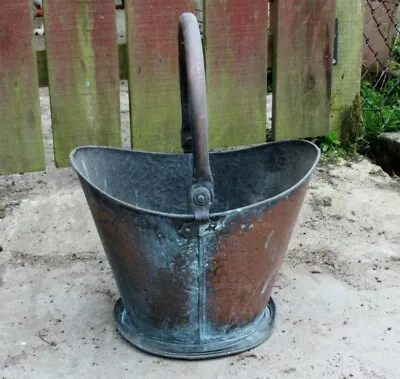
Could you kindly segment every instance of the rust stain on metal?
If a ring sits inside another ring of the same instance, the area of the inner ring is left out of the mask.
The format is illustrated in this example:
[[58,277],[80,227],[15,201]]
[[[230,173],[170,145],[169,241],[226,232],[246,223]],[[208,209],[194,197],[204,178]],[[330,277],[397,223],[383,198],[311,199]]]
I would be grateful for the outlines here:
[[219,246],[212,259],[211,267],[208,272],[208,279],[211,287],[208,296],[208,307],[211,323],[218,324],[228,324],[234,326],[240,326],[248,323],[255,319],[265,308],[271,295],[272,288],[280,267],[308,185],[304,185],[294,193],[286,200],[280,202],[253,219],[247,220],[245,229],[241,223],[242,219],[238,220],[232,232],[220,241]]

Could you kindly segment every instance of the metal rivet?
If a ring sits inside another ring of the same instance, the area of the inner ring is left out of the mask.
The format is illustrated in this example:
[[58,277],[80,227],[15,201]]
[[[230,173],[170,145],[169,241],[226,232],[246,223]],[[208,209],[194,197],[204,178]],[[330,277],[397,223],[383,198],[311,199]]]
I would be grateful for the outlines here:
[[210,197],[207,190],[206,189],[202,189],[198,188],[200,189],[195,189],[193,195],[193,201],[196,205],[201,206],[203,206],[209,203],[210,199]]
[[203,205],[207,203],[208,199],[208,197],[206,195],[202,194],[198,194],[197,196],[196,194],[195,200],[194,198],[196,204],[199,205]]

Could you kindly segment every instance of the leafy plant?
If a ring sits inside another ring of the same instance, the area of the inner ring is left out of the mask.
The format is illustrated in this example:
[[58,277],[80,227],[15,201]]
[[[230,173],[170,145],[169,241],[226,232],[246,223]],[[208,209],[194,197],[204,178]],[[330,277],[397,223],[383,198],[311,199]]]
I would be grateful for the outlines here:
[[336,133],[334,131],[330,131],[328,135],[321,138],[319,145],[322,153],[322,159],[324,160],[335,161],[346,156],[346,152],[341,146],[340,142],[337,137]]
[[400,63],[394,60],[389,63],[389,69],[393,70],[394,71],[400,71]]
[[393,58],[395,60],[399,63],[400,63],[400,36],[397,36],[395,41],[394,46],[392,50]]
[[398,77],[387,79],[381,87],[375,86],[368,82],[363,82],[361,86],[361,95],[363,103],[363,121],[365,128],[365,139],[368,141],[373,141],[380,133],[385,132],[400,131],[400,78]]

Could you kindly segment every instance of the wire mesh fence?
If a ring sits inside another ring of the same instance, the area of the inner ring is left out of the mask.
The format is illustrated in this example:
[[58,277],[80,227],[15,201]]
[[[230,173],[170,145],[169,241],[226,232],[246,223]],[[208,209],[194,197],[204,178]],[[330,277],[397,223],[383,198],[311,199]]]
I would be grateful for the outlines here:
[[380,133],[400,130],[400,0],[365,0],[365,15],[362,72],[361,92],[362,104],[362,115],[367,139],[376,136]]

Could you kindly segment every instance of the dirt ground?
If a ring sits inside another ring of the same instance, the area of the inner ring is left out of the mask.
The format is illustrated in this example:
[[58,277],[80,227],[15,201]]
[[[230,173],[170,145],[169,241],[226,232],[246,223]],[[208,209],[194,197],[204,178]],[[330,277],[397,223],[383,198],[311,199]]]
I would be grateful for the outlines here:
[[[112,311],[118,295],[107,261],[81,189],[71,169],[55,169],[52,163],[51,125],[47,90],[41,89],[43,127],[46,144],[46,157],[48,168],[45,172],[0,177],[0,315],[0,378],[175,378],[308,378],[400,378],[400,182],[365,159],[333,165],[319,164],[314,176],[273,295],[278,308],[277,326],[271,338],[261,346],[249,352],[227,358],[196,362],[185,362],[159,358],[142,353],[123,340],[115,329]],[[121,104],[124,146],[129,146],[127,90],[122,86]]]

